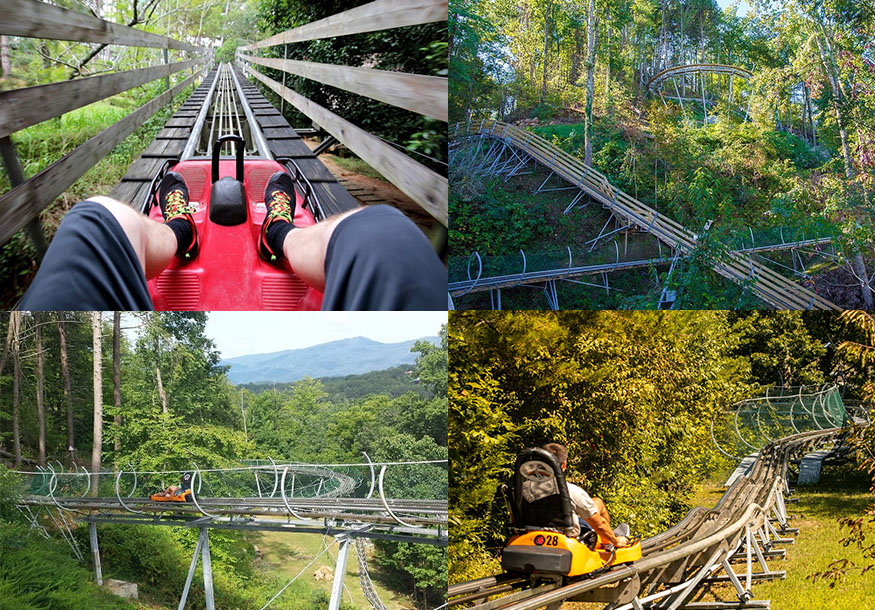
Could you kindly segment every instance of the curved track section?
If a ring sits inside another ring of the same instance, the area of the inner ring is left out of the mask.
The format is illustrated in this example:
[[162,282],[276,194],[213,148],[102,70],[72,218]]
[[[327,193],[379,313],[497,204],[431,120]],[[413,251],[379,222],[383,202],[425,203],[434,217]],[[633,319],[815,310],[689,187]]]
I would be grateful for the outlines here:
[[[657,212],[611,184],[605,175],[587,166],[579,159],[555,146],[532,132],[498,121],[483,120],[473,123],[453,125],[452,139],[471,138],[493,141],[513,151],[523,164],[530,159],[542,165],[595,200],[619,219],[618,224],[625,226],[632,225],[653,235],[680,255],[688,254],[698,246],[698,236],[673,220]],[[758,262],[751,255],[739,252],[727,252],[713,263],[713,269],[722,276],[737,283],[748,284],[758,297],[776,309],[840,309],[834,303],[805,288]]]
[[[92,474],[88,472],[65,472],[53,469],[27,473],[26,494],[18,505],[29,510],[53,510],[88,522],[142,523],[240,529],[291,530],[303,532],[340,533],[352,530],[365,537],[424,542],[442,546],[446,544],[447,522],[446,484],[441,485],[440,477],[446,477],[446,461],[318,465],[294,463],[276,463],[271,460],[270,464],[224,469],[191,469],[191,502],[152,501],[147,495],[180,478],[181,471],[146,472],[130,469],[112,473],[100,473],[99,494],[90,495]],[[412,473],[436,481],[431,498],[404,498],[405,481]],[[380,480],[377,486],[375,466],[380,466]]]
[[659,72],[650,79],[647,84],[648,90],[653,90],[670,78],[692,74],[700,74],[698,73],[729,75],[742,78],[746,80],[752,78],[752,73],[746,69],[735,66],[722,64],[688,64],[690,65],[673,66]]
[[[668,530],[643,541],[643,558],[632,564],[620,566],[594,578],[575,580],[534,580],[523,576],[506,574],[449,586],[450,607],[467,607],[482,610],[533,610],[537,608],[557,609],[566,601],[610,602],[612,608],[627,610],[647,608],[766,608],[769,602],[753,600],[752,583],[759,580],[784,577],[784,573],[771,570],[766,562],[767,557],[781,556],[784,552],[776,547],[793,541],[785,536],[799,531],[788,526],[784,498],[788,491],[787,468],[792,458],[836,437],[844,430],[838,427],[794,434],[769,443],[759,451],[759,457],[747,476],[739,477],[714,508],[697,507],[691,510],[682,521]],[[739,600],[723,605],[685,605],[701,584],[729,581]],[[746,566],[745,573],[736,573],[731,564],[740,562]],[[726,575],[717,574],[722,569]]]

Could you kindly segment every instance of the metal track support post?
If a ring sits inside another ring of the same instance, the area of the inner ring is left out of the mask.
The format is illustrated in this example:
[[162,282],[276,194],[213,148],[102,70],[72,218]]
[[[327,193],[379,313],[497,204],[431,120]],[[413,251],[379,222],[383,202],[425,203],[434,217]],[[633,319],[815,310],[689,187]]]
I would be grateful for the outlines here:
[[96,579],[97,585],[102,586],[103,582],[101,565],[96,526],[95,522],[89,522],[89,535]]
[[[3,162],[10,180],[10,183],[13,188],[25,182],[23,171],[10,136],[5,136],[0,139],[0,152],[2,155]],[[38,214],[26,224],[26,229],[31,240],[35,248],[37,261],[41,261],[47,249],[48,245],[41,226]]]
[[203,539],[201,546],[204,584],[205,592],[206,606],[207,610],[215,610],[213,580],[212,575],[210,550],[209,545],[208,532],[207,528],[201,528],[199,538]]
[[347,536],[338,540],[339,544],[337,561],[335,569],[329,606],[329,610],[339,610],[342,599],[344,576],[345,578],[346,566],[351,542],[351,538]]
[[199,555],[201,554],[204,538],[205,538],[203,529],[202,528],[200,533],[187,576],[182,595],[178,606],[178,610],[184,610],[190,588],[193,578]]

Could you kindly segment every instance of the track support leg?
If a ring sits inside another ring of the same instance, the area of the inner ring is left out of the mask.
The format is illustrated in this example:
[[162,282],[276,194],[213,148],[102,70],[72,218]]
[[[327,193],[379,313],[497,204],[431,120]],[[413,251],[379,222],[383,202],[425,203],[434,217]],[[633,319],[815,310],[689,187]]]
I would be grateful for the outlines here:
[[98,585],[102,586],[103,582],[101,565],[97,534],[96,528],[96,524],[90,521],[89,526],[89,535],[96,579]]
[[199,536],[190,566],[181,599],[178,606],[178,610],[184,610],[187,600],[199,555],[202,559],[205,591],[206,604],[207,610],[215,610],[210,550],[209,545],[208,532],[206,528],[200,528]]
[[339,610],[342,598],[344,580],[351,538],[347,537],[343,537],[339,542],[338,556],[332,586],[332,590],[329,605],[329,610]]

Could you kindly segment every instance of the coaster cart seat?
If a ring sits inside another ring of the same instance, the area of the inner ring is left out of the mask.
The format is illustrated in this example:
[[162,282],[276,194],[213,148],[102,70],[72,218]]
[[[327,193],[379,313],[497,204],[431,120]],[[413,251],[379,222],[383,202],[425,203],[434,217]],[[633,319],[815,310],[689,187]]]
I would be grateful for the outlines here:
[[191,502],[191,489],[186,489],[181,491],[180,491],[175,495],[167,497],[162,494],[154,494],[150,496],[150,501],[161,502]]
[[628,547],[616,548],[600,538],[595,531],[589,530],[578,538],[567,535],[573,530],[577,516],[573,511],[563,471],[557,459],[552,453],[540,448],[527,448],[519,455],[515,463],[513,485],[509,501],[512,521],[510,529],[512,533],[502,553],[502,567],[506,572],[517,573],[591,577],[618,565],[632,562],[642,557],[640,537],[632,538]]
[[[311,185],[292,159],[244,159],[244,139],[237,135],[225,135],[216,140],[211,159],[169,160],[158,170],[140,207],[142,212],[158,222],[164,221],[156,193],[163,177],[171,170],[182,175],[188,187],[190,203],[195,209],[193,216],[198,231],[200,254],[192,260],[176,258],[156,277],[146,282],[156,310],[320,310],[323,295],[296,275],[285,258],[269,263],[259,256],[258,241],[266,213],[264,191],[271,174],[280,171],[289,172],[295,184],[295,204],[294,225],[300,228],[314,225],[322,212]],[[222,145],[229,141],[236,143],[236,157],[224,160],[220,155]]]

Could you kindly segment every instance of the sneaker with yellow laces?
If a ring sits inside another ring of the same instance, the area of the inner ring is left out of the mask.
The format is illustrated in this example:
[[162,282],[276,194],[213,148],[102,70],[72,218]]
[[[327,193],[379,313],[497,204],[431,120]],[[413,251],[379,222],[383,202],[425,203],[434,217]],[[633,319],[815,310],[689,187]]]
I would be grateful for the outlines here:
[[169,172],[162,180],[159,186],[159,202],[166,225],[173,230],[178,242],[176,254],[180,257],[187,260],[193,259],[198,255],[199,249],[197,229],[193,216],[196,209],[189,204],[189,194],[187,186],[182,176],[176,172]]
[[261,229],[259,241],[259,253],[266,261],[275,261],[284,257],[283,248],[283,243],[287,234],[294,228],[293,221],[295,210],[295,193],[294,184],[289,174],[282,171],[273,174],[268,181],[265,191],[264,198],[267,211],[267,215]]

